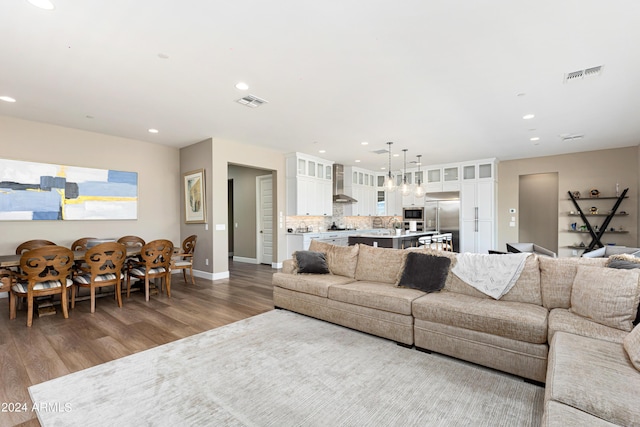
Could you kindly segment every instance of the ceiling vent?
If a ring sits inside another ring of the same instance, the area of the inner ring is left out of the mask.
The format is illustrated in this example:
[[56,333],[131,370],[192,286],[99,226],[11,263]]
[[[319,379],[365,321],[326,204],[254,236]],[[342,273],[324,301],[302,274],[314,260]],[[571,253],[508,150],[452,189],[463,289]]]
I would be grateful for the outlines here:
[[389,151],[386,149],[380,149],[378,150],[372,151],[372,153],[379,154],[387,154]]
[[584,134],[562,134],[564,135],[560,135],[560,137],[563,142],[567,142],[572,141],[579,140],[584,138]]
[[566,83],[593,77],[602,75],[603,65],[585,69],[567,73],[564,76],[564,83]]
[[268,102],[268,101],[265,100],[257,97],[253,95],[248,95],[244,97],[237,100],[235,101],[237,102],[248,107],[252,108],[256,108]]

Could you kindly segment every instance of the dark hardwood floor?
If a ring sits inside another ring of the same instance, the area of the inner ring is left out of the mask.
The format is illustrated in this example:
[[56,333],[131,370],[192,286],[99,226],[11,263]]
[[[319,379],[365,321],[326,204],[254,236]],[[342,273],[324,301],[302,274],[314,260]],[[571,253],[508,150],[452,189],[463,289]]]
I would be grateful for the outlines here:
[[[0,426],[40,426],[36,414],[31,411],[32,404],[27,388],[31,385],[36,384],[218,327],[268,311],[273,309],[271,277],[275,270],[268,266],[230,262],[230,279],[212,281],[196,278],[196,285],[185,284],[180,273],[172,276],[172,299],[163,294],[152,295],[149,302],[145,302],[143,292],[133,293],[129,299],[123,297],[123,308],[118,308],[112,296],[97,299],[95,313],[91,315],[89,301],[76,302],[76,308],[70,311],[69,319],[64,319],[59,308],[57,314],[34,319],[32,328],[26,327],[26,309],[19,310],[17,320],[9,321],[7,299],[0,299],[0,405]],[[26,412],[15,412],[15,404],[26,405]]]

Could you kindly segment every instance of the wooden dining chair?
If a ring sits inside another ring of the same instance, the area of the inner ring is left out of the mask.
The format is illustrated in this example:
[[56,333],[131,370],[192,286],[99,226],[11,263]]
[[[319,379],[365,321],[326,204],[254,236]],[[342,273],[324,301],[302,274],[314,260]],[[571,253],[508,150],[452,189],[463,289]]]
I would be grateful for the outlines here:
[[67,290],[74,282],[69,278],[74,261],[73,253],[70,249],[60,246],[50,245],[31,250],[22,254],[20,261],[20,272],[14,272],[16,283],[11,286],[10,319],[16,319],[17,298],[26,298],[28,307],[27,316],[27,327],[32,325],[33,317],[34,301],[36,297],[59,294],[64,318],[68,318],[68,307]]
[[123,244],[127,247],[133,247],[137,246],[141,247],[145,245],[145,240],[137,236],[129,235],[128,236],[124,236],[118,239],[117,242]]
[[182,243],[182,251],[179,253],[174,253],[171,262],[171,270],[182,270],[185,283],[187,283],[186,274],[186,270],[188,269],[192,284],[195,285],[195,282],[193,274],[193,258],[196,246],[197,239],[197,235],[190,235]]
[[80,287],[90,288],[91,313],[95,313],[96,288],[108,286],[114,286],[115,292],[115,296],[118,306],[122,308],[121,285],[124,276],[122,272],[126,257],[126,247],[122,244],[114,242],[109,242],[97,245],[87,250],[85,257],[85,262],[89,266],[90,272],[85,274],[79,275],[73,279],[74,285],[71,292],[71,307],[75,309],[75,296]]
[[[88,242],[95,239],[94,237],[86,237],[78,239],[71,244],[70,249],[75,252],[76,251],[86,251]],[[74,267],[74,274],[78,274],[87,273],[89,269],[88,265],[84,261],[76,260]]]
[[[13,271],[6,268],[0,268],[0,293],[6,292],[11,297],[11,288],[13,280]],[[9,309],[11,306],[11,298],[6,298],[9,302]]]
[[88,249],[87,245],[89,241],[95,240],[95,238],[93,237],[86,237],[78,239],[72,243],[70,249],[73,251],[85,251]]
[[57,245],[55,243],[47,240],[46,240],[35,239],[37,240],[31,240],[21,243],[16,249],[16,255],[22,255],[24,252],[45,246]]
[[128,266],[127,271],[127,299],[130,296],[131,278],[135,278],[139,280],[144,280],[145,300],[149,302],[149,280],[161,279],[166,286],[168,298],[170,298],[170,292],[171,272],[170,267],[173,250],[173,244],[170,240],[160,239],[149,242],[141,248],[140,256],[143,263],[133,263]]

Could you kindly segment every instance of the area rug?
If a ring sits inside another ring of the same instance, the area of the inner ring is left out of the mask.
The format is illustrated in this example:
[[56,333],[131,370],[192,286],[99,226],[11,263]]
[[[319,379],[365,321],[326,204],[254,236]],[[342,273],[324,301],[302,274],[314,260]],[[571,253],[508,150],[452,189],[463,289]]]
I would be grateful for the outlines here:
[[393,342],[283,310],[275,310],[260,315],[30,387],[29,392],[36,407],[41,406],[38,417],[43,426],[137,425],[275,426],[525,426],[541,424],[544,389],[515,377],[443,356],[401,347]]

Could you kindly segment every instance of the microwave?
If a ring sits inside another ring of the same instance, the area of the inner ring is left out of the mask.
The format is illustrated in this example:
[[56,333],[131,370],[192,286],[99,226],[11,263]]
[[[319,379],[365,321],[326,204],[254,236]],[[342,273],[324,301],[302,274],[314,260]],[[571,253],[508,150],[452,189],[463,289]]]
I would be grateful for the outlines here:
[[420,207],[421,208],[417,208],[411,207],[413,208],[403,208],[403,220],[406,221],[420,221],[424,220],[424,208]]

